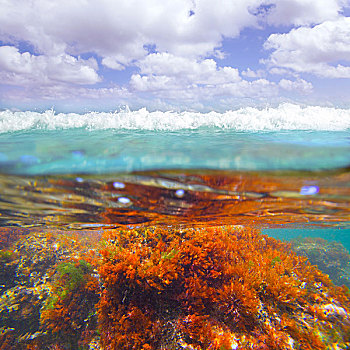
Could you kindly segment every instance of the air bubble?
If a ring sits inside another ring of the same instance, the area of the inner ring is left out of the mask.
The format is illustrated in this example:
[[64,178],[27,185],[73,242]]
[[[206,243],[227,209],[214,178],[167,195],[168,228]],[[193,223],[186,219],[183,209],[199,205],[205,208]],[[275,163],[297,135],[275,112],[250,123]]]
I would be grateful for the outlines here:
[[118,200],[118,202],[124,205],[130,204],[131,202],[129,198],[125,197],[119,197]]
[[185,191],[182,189],[177,189],[175,193],[176,197],[181,198],[185,195]]
[[303,186],[300,191],[300,194],[303,195],[314,195],[318,193],[319,191],[319,187],[315,186]]
[[125,188],[125,184],[121,182],[114,182],[113,185],[113,187],[117,189],[121,189]]

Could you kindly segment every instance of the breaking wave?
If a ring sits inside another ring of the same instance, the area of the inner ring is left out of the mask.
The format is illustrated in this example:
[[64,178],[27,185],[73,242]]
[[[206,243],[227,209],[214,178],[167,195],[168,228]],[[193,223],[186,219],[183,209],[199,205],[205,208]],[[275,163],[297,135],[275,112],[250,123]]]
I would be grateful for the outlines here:
[[277,107],[261,109],[249,107],[228,111],[222,113],[216,112],[205,113],[185,111],[186,112],[162,111],[150,112],[145,108],[134,111],[127,109],[112,113],[100,112],[90,112],[85,114],[69,113],[56,113],[52,109],[41,113],[29,111],[23,112],[15,112],[8,110],[0,111],[0,133],[38,129],[49,130],[83,128],[89,130],[119,129],[130,130],[152,130],[175,131],[185,129],[214,128],[219,129],[227,129],[241,132],[299,130],[334,131],[345,131],[350,129],[350,109],[343,109],[313,106],[304,107],[294,104],[282,104]]

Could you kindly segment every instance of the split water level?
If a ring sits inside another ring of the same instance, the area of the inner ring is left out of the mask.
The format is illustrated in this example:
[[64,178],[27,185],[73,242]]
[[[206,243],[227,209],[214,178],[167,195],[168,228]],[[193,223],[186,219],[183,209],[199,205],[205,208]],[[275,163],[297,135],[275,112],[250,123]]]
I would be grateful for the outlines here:
[[247,108],[223,113],[123,111],[112,113],[62,114],[49,111],[43,113],[2,111],[0,118],[0,349],[347,349],[350,345],[350,110],[282,105],[276,108],[262,109]]

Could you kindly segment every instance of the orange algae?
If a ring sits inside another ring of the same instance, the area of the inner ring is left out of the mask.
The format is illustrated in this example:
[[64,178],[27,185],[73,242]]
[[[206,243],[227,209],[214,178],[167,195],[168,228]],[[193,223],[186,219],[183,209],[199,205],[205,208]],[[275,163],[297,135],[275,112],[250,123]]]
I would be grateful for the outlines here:
[[53,333],[65,334],[75,334],[77,330],[81,333],[82,324],[84,324],[83,320],[88,316],[87,313],[93,306],[96,301],[96,292],[98,289],[97,280],[90,275],[91,267],[81,261],[74,264],[71,262],[59,265],[59,277],[55,282],[52,289],[51,296],[47,301],[41,314],[41,318],[46,327],[50,328]]
[[101,343],[104,349],[222,349],[326,349],[336,345],[341,350],[349,346],[350,323],[348,314],[350,307],[350,297],[345,289],[335,287],[328,277],[307,262],[306,258],[298,256],[292,252],[289,245],[260,234],[257,230],[239,227],[220,227],[197,229],[179,229],[159,227],[105,232],[103,239],[104,246],[100,252],[102,257],[98,271],[103,282],[103,290],[97,306]]
[[[41,328],[52,333],[51,342],[56,341],[53,345],[58,347],[62,345],[62,349],[75,348],[86,348],[94,336],[96,336],[96,328],[95,305],[98,300],[99,287],[98,280],[93,272],[93,266],[89,263],[82,259],[75,258],[65,261],[57,266],[54,282],[52,283],[50,296],[46,301],[41,312]],[[91,258],[89,253],[86,258]]]

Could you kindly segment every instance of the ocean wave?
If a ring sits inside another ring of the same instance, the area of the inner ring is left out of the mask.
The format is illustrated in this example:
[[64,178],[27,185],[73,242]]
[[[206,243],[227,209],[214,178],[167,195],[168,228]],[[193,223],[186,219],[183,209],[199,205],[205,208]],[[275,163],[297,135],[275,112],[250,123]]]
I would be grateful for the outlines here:
[[203,113],[186,111],[180,112],[168,111],[164,112],[158,111],[150,112],[145,108],[134,111],[127,109],[112,113],[100,112],[91,112],[83,114],[71,113],[56,113],[52,109],[41,113],[29,111],[22,112],[6,110],[0,112],[0,133],[30,130],[47,130],[70,129],[103,130],[108,129],[123,130],[148,130],[177,131],[185,129],[196,129],[205,128],[226,129],[241,132],[299,130],[334,131],[345,131],[350,129],[350,110],[335,108],[315,106],[309,106],[305,107],[294,104],[282,104],[277,107],[261,109],[250,107],[227,111],[222,113],[216,112]]

